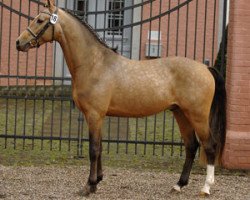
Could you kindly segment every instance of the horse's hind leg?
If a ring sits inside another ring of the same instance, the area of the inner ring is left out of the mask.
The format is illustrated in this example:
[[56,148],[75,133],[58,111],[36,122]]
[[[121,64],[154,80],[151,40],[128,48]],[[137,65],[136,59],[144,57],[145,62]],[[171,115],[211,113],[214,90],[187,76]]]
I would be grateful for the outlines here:
[[[201,121],[194,126],[196,127],[195,129],[198,136],[200,140],[201,145],[204,150],[204,152],[202,150],[201,153],[201,157],[205,157],[206,158],[207,168],[207,173],[205,183],[201,191],[201,195],[204,196],[206,196],[210,194],[210,188],[214,183],[214,168],[215,170],[214,164],[215,166],[216,150],[217,143],[211,136],[210,131],[207,120],[204,120],[202,124]],[[205,152],[205,154],[205,155],[202,154]]]
[[216,149],[217,143],[213,140],[211,136],[207,139],[208,140],[202,141],[202,146],[204,149],[206,155],[207,169],[207,173],[205,183],[202,189],[201,190],[201,195],[204,196],[210,195],[210,188],[214,183],[214,174],[215,166],[214,168],[216,156]]
[[183,187],[188,184],[188,182],[193,163],[199,144],[196,138],[194,130],[189,121],[184,114],[180,109],[178,109],[174,111],[173,112],[179,126],[182,137],[184,141],[185,146],[186,154],[185,162],[183,168],[180,178],[177,184],[173,187],[172,191],[176,191],[180,192],[182,187]]

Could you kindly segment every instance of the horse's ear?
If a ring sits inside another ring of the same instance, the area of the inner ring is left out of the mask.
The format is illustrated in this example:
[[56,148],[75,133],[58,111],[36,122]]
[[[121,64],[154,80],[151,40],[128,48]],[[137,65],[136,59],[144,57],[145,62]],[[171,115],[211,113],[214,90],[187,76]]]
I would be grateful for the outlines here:
[[55,8],[55,4],[54,0],[47,0],[47,6],[51,12],[53,12]]

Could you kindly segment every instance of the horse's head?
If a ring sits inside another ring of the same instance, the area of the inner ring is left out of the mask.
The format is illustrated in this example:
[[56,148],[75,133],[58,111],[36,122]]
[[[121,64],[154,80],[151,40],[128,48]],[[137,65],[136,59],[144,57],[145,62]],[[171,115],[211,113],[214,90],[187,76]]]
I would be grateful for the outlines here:
[[16,47],[18,51],[27,51],[31,48],[37,48],[43,44],[47,42],[52,42],[55,38],[55,32],[57,24],[58,16],[57,14],[58,10],[54,3],[54,0],[47,0],[47,3],[46,7],[48,7],[37,16],[35,18],[30,24],[30,25],[18,38],[16,42]]

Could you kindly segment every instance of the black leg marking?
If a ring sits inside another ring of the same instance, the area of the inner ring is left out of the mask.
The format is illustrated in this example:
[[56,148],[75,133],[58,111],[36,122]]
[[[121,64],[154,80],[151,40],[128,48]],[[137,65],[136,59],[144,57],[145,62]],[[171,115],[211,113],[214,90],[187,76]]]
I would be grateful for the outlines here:
[[98,183],[98,181],[91,181],[89,178],[88,180],[88,185],[92,186],[96,186]]
[[193,131],[193,136],[188,145],[186,145],[186,157],[182,172],[181,176],[177,184],[181,188],[186,185],[188,184],[188,182],[189,178],[193,163],[197,150],[199,146],[199,144],[197,140],[194,132]]
[[206,154],[207,158],[207,164],[212,165],[214,165],[216,157],[217,152],[216,151],[217,147],[217,143],[213,137],[211,135],[208,140],[208,142],[207,140],[204,144],[204,150]]
[[102,142],[101,140],[100,147],[100,151],[97,163],[97,181],[98,183],[103,180],[103,176],[102,163]]
[[97,184],[101,181],[103,180],[103,175],[99,176],[97,178]]

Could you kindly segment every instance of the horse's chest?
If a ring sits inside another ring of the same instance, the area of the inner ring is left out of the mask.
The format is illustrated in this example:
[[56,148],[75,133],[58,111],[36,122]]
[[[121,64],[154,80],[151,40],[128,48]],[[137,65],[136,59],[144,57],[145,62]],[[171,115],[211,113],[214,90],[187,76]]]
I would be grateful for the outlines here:
[[88,96],[89,98],[88,91],[86,90],[81,89],[83,88],[78,89],[80,88],[73,87],[72,90],[72,96],[75,103],[78,108],[82,110],[85,107],[84,102],[88,102]]
[[80,102],[78,97],[76,88],[72,88],[72,97],[77,107],[80,108]]

